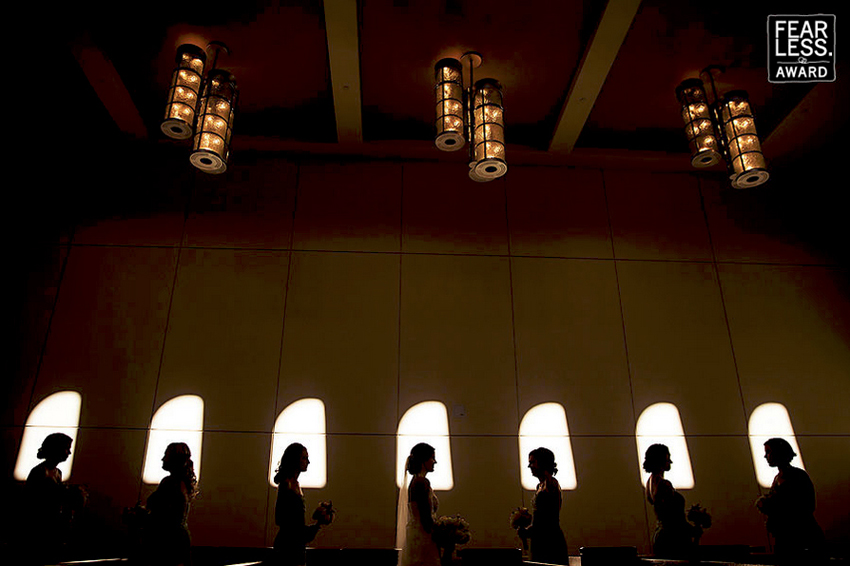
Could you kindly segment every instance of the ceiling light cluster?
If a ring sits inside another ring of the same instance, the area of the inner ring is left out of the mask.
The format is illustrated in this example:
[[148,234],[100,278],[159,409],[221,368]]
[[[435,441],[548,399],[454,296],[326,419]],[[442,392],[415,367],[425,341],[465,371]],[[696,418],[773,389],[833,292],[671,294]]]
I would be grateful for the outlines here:
[[[730,91],[720,98],[717,94],[714,79],[723,69],[716,66],[709,66],[700,73],[700,79],[692,78],[685,80],[677,87],[676,92],[685,126],[685,130],[692,154],[692,166],[700,168],[712,166],[725,159],[732,186],[737,189],[755,187],[768,181],[769,175],[756,131],[753,113],[746,92],[742,90]],[[706,92],[704,80],[710,84],[710,91]]]
[[[495,79],[487,78],[474,82],[473,69],[481,65],[482,58],[477,52],[467,52],[459,60],[452,58],[441,59],[435,66],[436,118],[436,131],[435,144],[441,151],[457,151],[469,140],[469,177],[475,181],[484,182],[499,178],[506,173],[504,125],[502,91],[501,85]],[[469,69],[469,87],[464,90],[462,77],[464,63]]]
[[197,168],[208,173],[222,173],[226,171],[238,92],[234,77],[227,71],[215,68],[220,51],[230,54],[228,49],[222,42],[211,42],[206,49],[214,53],[212,65],[205,77],[206,52],[195,45],[185,44],[178,48],[176,58],[177,67],[174,72],[169,90],[165,113],[161,128],[164,134],[174,139],[193,139],[190,161]]

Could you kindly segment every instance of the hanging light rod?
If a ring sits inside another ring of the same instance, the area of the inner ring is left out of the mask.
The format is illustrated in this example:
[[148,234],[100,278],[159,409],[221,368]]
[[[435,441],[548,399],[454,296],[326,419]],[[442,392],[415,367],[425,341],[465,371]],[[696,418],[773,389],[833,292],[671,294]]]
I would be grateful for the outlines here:
[[[488,78],[474,82],[474,69],[482,65],[481,53],[471,51],[464,54],[460,60],[452,58],[441,59],[435,66],[436,118],[436,131],[435,144],[441,151],[457,151],[469,140],[469,178],[479,182],[486,182],[503,176],[507,170],[505,158],[502,88],[498,81]],[[469,71],[468,89],[463,88],[463,70],[465,66]]]
[[[178,47],[176,59],[177,66],[173,74],[164,117],[161,128],[164,134],[174,139],[193,139],[190,161],[193,165],[204,172],[217,174],[226,171],[238,92],[235,79],[228,71],[216,67],[220,53],[230,54],[230,50],[223,42],[211,41],[205,50],[191,44],[185,44]],[[212,63],[207,68],[208,53],[212,53]]]
[[[725,161],[732,186],[737,189],[759,186],[768,180],[769,175],[756,130],[754,118],[747,94],[744,90],[729,91],[724,96],[718,96],[714,78],[726,70],[722,67],[714,65],[701,70],[699,78],[688,78],[677,87],[676,92],[692,157],[691,162],[694,167],[701,168],[712,166],[720,162],[721,158]],[[706,82],[710,88],[706,90]]]

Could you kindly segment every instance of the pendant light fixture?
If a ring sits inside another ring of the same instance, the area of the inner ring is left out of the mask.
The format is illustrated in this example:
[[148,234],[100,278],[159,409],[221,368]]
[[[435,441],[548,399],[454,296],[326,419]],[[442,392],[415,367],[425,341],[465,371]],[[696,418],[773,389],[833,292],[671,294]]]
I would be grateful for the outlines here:
[[[168,136],[175,139],[186,139],[193,138],[190,162],[204,172],[216,174],[226,172],[238,91],[234,77],[227,71],[217,68],[218,55],[222,52],[229,55],[229,50],[223,42],[213,41],[207,45],[206,52],[195,45],[186,44],[179,47],[177,53],[177,68],[174,72],[167,102],[165,117],[160,129]],[[205,77],[204,71],[208,51],[213,53],[212,62]]]
[[[769,175],[756,131],[754,118],[746,92],[741,90],[731,91],[722,97],[717,94],[714,77],[724,71],[720,66],[709,66],[700,73],[700,79],[693,78],[683,81],[676,90],[677,99],[680,105],[692,157],[691,162],[694,167],[709,167],[719,162],[721,157],[725,160],[732,187],[738,189],[759,186],[768,180]],[[706,81],[710,88],[705,90]]]
[[[482,59],[479,53],[467,52],[459,60],[450,58],[440,60],[435,66],[436,93],[437,97],[435,146],[444,151],[457,151],[469,140],[469,177],[476,182],[486,182],[503,176],[506,172],[502,87],[497,80],[489,78],[474,82],[473,69],[481,65]],[[463,89],[462,72],[464,64],[469,68],[469,85],[467,89]]]
[[201,48],[191,44],[185,44],[178,47],[176,58],[177,66],[173,73],[171,84],[169,90],[164,119],[160,126],[163,133],[174,139],[189,139],[192,135],[204,73],[206,54]]
[[226,171],[230,150],[230,144],[238,90],[233,75],[224,70],[216,68],[218,57],[222,51],[229,55],[229,49],[222,42],[211,42],[207,47],[215,52],[209,74],[205,82],[197,119],[190,162],[199,169],[207,173],[218,174]]

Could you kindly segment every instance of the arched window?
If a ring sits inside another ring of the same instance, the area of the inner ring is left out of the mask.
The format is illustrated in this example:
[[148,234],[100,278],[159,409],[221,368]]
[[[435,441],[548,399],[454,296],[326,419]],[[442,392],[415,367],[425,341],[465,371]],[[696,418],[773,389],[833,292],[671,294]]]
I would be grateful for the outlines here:
[[679,412],[675,405],[668,403],[655,403],[644,410],[637,421],[636,435],[641,483],[645,485],[649,477],[648,473],[644,471],[642,466],[646,449],[651,445],[657,443],[666,445],[670,451],[672,463],[671,470],[664,475],[671,482],[674,488],[681,489],[690,489],[694,487],[694,479],[687,445]]
[[770,487],[778,470],[769,467],[764,457],[764,442],[771,438],[778,437],[787,440],[797,455],[793,462],[795,466],[804,469],[801,452],[797,442],[788,411],[785,406],[779,403],[764,403],[755,408],[749,418],[748,428],[751,450],[758,482],[763,487]]
[[[42,461],[36,455],[43,441],[49,434],[60,432],[76,440],[81,410],[81,395],[74,391],[62,391],[50,395],[44,399],[31,411],[26,423],[18,456],[14,471],[14,479],[22,481],[26,480],[32,468]],[[62,472],[63,480],[70,478],[76,443],[72,441],[71,454],[66,461],[58,465],[58,469]]]
[[562,490],[571,490],[576,489],[577,485],[575,466],[571,447],[565,410],[562,405],[552,402],[537,405],[529,410],[522,419],[519,430],[519,456],[522,487],[526,489],[533,490],[537,488],[538,480],[532,476],[527,464],[529,451],[544,446],[553,452],[558,469],[557,478]]
[[406,459],[412,447],[418,443],[424,442],[429,444],[435,448],[437,463],[434,472],[429,475],[429,479],[432,489],[445,491],[453,489],[453,478],[448,416],[445,404],[436,401],[421,402],[407,410],[400,421],[397,434],[397,467],[396,480],[397,486],[401,487],[404,477]]
[[323,488],[327,483],[326,417],[324,402],[315,398],[305,398],[291,403],[281,412],[276,421],[273,435],[268,482],[274,487],[274,477],[282,455],[287,446],[296,441],[304,446],[309,454],[310,464],[306,472],[302,473],[299,478],[299,484],[305,488]]
[[192,455],[196,477],[200,480],[202,438],[203,430],[204,403],[202,397],[195,395],[183,395],[171,399],[162,405],[154,414],[149,433],[143,471],[143,482],[150,484],[157,484],[169,473],[162,469],[162,459],[168,444],[176,442],[182,442],[188,445]]

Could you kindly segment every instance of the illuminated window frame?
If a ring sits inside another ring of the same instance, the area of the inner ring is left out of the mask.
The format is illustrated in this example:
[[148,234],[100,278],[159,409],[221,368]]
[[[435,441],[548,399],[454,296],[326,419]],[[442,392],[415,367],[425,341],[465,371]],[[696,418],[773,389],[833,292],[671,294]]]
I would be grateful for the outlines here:
[[653,404],[644,409],[637,421],[636,430],[636,437],[640,475],[642,485],[646,485],[650,474],[644,471],[642,466],[646,450],[650,445],[658,443],[666,445],[670,452],[672,463],[671,470],[665,474],[665,479],[669,480],[675,489],[692,489],[695,484],[690,457],[679,411],[674,404],[661,402]]
[[162,469],[162,458],[169,443],[182,442],[188,444],[192,457],[196,477],[200,481],[204,410],[204,400],[198,395],[182,395],[168,400],[157,410],[152,419],[147,444],[143,470],[143,482],[149,484],[157,484],[169,473]]
[[24,482],[32,469],[42,461],[37,457],[37,453],[44,439],[50,434],[60,432],[72,438],[71,453],[67,460],[57,466],[62,473],[63,481],[69,479],[71,475],[72,468],[80,417],[82,398],[79,392],[73,391],[60,391],[50,395],[38,403],[29,414],[25,427],[14,471],[14,479]]
[[748,424],[748,433],[755,471],[759,484],[766,488],[771,486],[777,470],[769,467],[764,457],[764,442],[771,438],[782,438],[788,441],[794,451],[797,455],[792,462],[795,466],[805,470],[802,457],[801,451],[798,445],[789,414],[785,406],[779,403],[772,402],[761,404],[752,411]]
[[318,398],[304,398],[290,404],[282,411],[276,420],[273,432],[268,479],[270,485],[275,486],[274,477],[282,455],[287,446],[295,442],[301,443],[308,451],[310,463],[306,472],[302,473],[299,478],[299,483],[302,488],[324,488],[327,482],[326,416],[324,403]]
[[577,480],[574,459],[570,442],[566,414],[564,407],[557,403],[551,402],[536,405],[527,411],[522,420],[519,429],[519,458],[521,483],[524,489],[536,490],[538,481],[531,473],[528,467],[528,453],[539,447],[545,447],[553,452],[558,469],[557,478],[562,490],[573,490],[577,488]]
[[428,477],[433,490],[447,491],[453,489],[453,476],[448,415],[445,405],[438,401],[423,401],[409,408],[400,420],[397,431],[397,448],[396,481],[397,487],[401,488],[404,477],[406,461],[412,447],[421,442],[427,443],[435,448],[437,463],[434,472],[430,473]]

